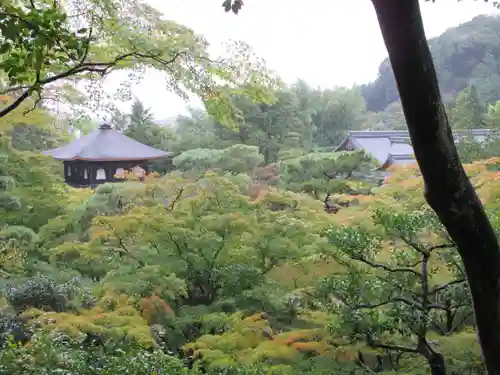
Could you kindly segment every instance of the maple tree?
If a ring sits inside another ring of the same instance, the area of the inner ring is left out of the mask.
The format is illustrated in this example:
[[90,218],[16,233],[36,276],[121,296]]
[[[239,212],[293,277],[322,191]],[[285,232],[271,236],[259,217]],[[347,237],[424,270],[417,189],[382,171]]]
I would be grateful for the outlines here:
[[[113,71],[127,69],[138,78],[146,68],[153,68],[167,73],[167,87],[186,98],[187,92],[193,92],[202,98],[209,113],[216,116],[221,123],[232,124],[237,120],[237,114],[230,102],[230,93],[237,93],[259,100],[270,100],[269,86],[273,86],[277,82],[268,73],[260,60],[254,57],[248,46],[236,42],[229,46],[227,55],[214,59],[207,53],[207,42],[188,28],[171,21],[163,20],[160,13],[153,8],[139,1],[106,0],[105,2],[80,2],[76,1],[47,3],[43,1],[5,1],[0,8],[0,69],[3,74],[1,94],[9,96],[7,104],[0,109],[0,117],[7,115],[31,97],[36,105],[43,99],[43,94],[54,89],[62,89],[61,84],[77,80],[86,80],[95,85],[89,93],[95,102],[101,100],[102,94],[96,85]],[[125,93],[131,91],[124,86]]]
[[224,149],[192,149],[184,152],[174,158],[173,163],[178,170],[182,172],[190,172],[196,175],[202,175],[206,172],[212,170],[218,170],[224,173],[230,173],[234,175],[243,174],[253,171],[256,167],[262,163],[263,157],[259,154],[258,147],[240,144],[236,144],[232,146]]
[[[341,302],[342,319],[334,329],[346,330],[353,339],[365,340],[370,347],[383,349],[396,353],[393,369],[398,370],[402,354],[419,354],[426,358],[433,374],[446,374],[444,357],[430,343],[428,337],[431,330],[443,335],[448,335],[463,329],[463,325],[472,314],[470,298],[464,286],[466,278],[454,249],[455,245],[448,239],[434,214],[426,210],[410,213],[398,213],[377,209],[373,218],[375,225],[381,227],[383,234],[361,227],[347,227],[333,228],[326,234],[344,258],[339,260],[346,265],[345,275],[341,278],[336,275],[323,281],[322,289],[332,294]],[[387,258],[383,256],[382,250],[386,245],[394,246]],[[428,238],[428,243],[423,242]]]
[[[500,248],[496,234],[480,201],[461,163],[441,95],[436,72],[425,34],[418,0],[402,2],[394,2],[386,0],[372,0],[375,11],[389,56],[389,60],[394,74],[416,159],[426,184],[425,195],[427,201],[444,225],[455,243],[463,261],[472,295],[479,337],[489,374],[496,374],[500,372],[500,361],[496,354],[500,349],[500,339],[494,333],[500,325],[500,304],[497,297],[490,296],[500,296]],[[243,5],[243,1],[226,0],[223,4],[225,11],[238,14]]]
[[[400,372],[426,368],[412,353],[400,356],[394,350],[374,348],[376,343],[419,351],[418,342],[425,340],[446,360],[449,371],[470,368],[475,371],[482,366],[470,320],[466,319],[471,310],[469,298],[458,282],[456,255],[446,249],[433,250],[428,266],[428,284],[433,290],[456,280],[458,287],[448,286],[429,296],[433,304],[442,304],[441,309],[424,309],[429,320],[424,337],[411,331],[422,324],[418,314],[397,304],[380,306],[376,315],[364,309],[354,314],[353,297],[358,302],[374,304],[386,298],[403,297],[392,293],[397,289],[405,290],[413,303],[420,303],[422,284],[413,271],[396,278],[385,278],[383,268],[360,267],[360,258],[393,267],[422,260],[404,240],[410,235],[413,245],[427,248],[443,244],[443,228],[425,205],[422,195],[423,181],[417,165],[394,167],[391,178],[367,195],[358,196],[358,202],[332,215],[324,212],[322,203],[306,194],[299,194],[271,186],[251,196],[252,180],[211,172],[195,178],[174,173],[163,178],[151,173],[141,184],[130,174],[123,183],[102,185],[93,192],[84,189],[70,190],[64,208],[37,232],[37,246],[9,272],[9,289],[3,288],[5,332],[15,333],[26,344],[1,351],[2,363],[8,364],[23,354],[33,358],[43,347],[95,361],[93,355],[118,348],[133,356],[149,349],[164,369],[178,356],[184,358],[184,366],[209,372],[225,371],[264,372],[303,374],[315,369],[318,373],[388,371],[398,366]],[[498,222],[500,192],[494,183],[498,177],[498,159],[489,159],[465,166],[494,223]],[[37,359],[40,368],[72,368],[52,358],[50,364]],[[100,354],[118,367],[121,360],[114,353]],[[36,343],[26,328],[19,328],[20,321],[35,332]],[[334,307],[333,302],[343,300],[346,305]],[[42,270],[46,278],[36,277]]]
[[[289,212],[297,203],[285,196],[266,196],[254,203],[238,191],[238,186],[226,179],[215,176],[208,176],[198,182],[182,184],[182,190],[172,191],[172,196],[164,196],[156,190],[154,200],[126,211],[126,215],[93,217],[91,229],[92,242],[88,245],[96,251],[93,256],[102,258],[106,252],[110,255],[110,261],[114,262],[121,257],[123,263],[122,272],[113,271],[113,286],[118,282],[116,278],[120,273],[131,281],[130,287],[138,288],[143,271],[145,277],[151,278],[147,285],[155,285],[155,294],[166,299],[166,294],[161,291],[162,285],[171,288],[175,285],[169,275],[174,273],[187,282],[187,304],[211,303],[223,293],[234,293],[226,287],[238,285],[240,292],[263,281],[261,277],[277,265],[298,255],[319,240],[319,231],[314,238],[304,237],[302,232],[311,230],[311,224],[306,221],[310,216],[307,211]],[[75,245],[62,243],[55,251],[59,254],[63,251],[74,251]],[[170,267],[157,267],[158,264],[170,264]],[[107,275],[102,282],[109,280]]]

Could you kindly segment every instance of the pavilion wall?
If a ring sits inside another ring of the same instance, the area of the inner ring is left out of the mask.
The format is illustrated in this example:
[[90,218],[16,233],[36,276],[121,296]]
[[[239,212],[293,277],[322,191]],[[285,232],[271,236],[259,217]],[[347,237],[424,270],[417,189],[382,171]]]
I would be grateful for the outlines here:
[[114,177],[116,174],[120,172],[121,169],[131,171],[134,167],[139,166],[147,172],[149,171],[149,162],[146,160],[122,161],[97,161],[75,160],[64,161],[64,177],[67,184],[74,187],[93,187],[108,182],[122,182],[123,179]]

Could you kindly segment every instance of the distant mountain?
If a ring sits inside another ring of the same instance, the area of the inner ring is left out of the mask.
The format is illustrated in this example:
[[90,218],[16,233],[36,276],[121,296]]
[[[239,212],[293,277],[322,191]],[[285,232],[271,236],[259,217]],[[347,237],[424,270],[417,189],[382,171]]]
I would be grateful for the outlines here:
[[[483,103],[488,104],[500,99],[500,18],[495,16],[478,16],[470,21],[449,29],[439,36],[429,40],[429,45],[433,55],[442,94],[448,100],[454,98],[458,92],[471,84],[475,85]],[[361,94],[365,99],[368,111],[377,112],[384,111],[389,104],[399,100],[398,92],[390,63],[387,57],[380,65],[378,78],[374,82],[361,86]]]

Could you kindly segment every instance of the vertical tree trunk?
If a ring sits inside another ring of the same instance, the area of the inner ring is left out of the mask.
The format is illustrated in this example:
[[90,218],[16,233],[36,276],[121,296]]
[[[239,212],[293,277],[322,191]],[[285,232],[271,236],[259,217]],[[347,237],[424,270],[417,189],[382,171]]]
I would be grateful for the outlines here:
[[436,353],[431,356],[428,360],[429,365],[431,370],[431,375],[446,375],[446,368],[444,358],[440,353]]
[[439,90],[436,73],[424,32],[418,0],[372,0],[385,42],[398,87],[415,155],[424,179],[426,200],[436,213],[457,245],[458,250],[464,263],[472,296],[477,325],[478,335],[489,375],[500,374],[500,250],[496,235],[487,217],[480,201],[460,162]]

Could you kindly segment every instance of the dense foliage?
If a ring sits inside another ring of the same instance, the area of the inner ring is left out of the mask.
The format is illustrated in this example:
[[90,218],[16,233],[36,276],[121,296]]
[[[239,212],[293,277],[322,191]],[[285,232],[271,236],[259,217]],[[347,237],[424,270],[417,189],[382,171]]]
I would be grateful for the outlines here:
[[[469,293],[455,246],[424,202],[422,177],[416,165],[398,166],[383,174],[374,158],[362,151],[331,152],[351,129],[394,129],[403,127],[397,103],[382,113],[368,113],[360,88],[313,89],[303,81],[268,92],[270,82],[259,76],[254,86],[241,82],[242,89],[219,91],[224,100],[215,107],[206,99],[207,112],[193,109],[189,116],[180,117],[172,128],[159,124],[138,98],[128,113],[116,113],[111,121],[116,128],[138,141],[174,153],[170,160],[153,163],[154,172],[140,182],[127,172],[124,183],[104,184],[95,189],[72,189],[62,182],[60,165],[39,152],[71,139],[72,128],[88,133],[96,126],[91,120],[79,118],[54,119],[36,97],[44,91],[39,86],[19,106],[0,117],[0,375],[91,374],[253,374],[257,375],[406,373],[421,374],[437,368],[456,374],[484,374]],[[498,231],[500,227],[498,136],[493,132],[483,143],[466,136],[459,144],[468,172]],[[458,87],[451,112],[454,129],[499,128],[500,101],[484,99],[483,88],[468,81]],[[33,61],[20,70],[10,69],[26,45],[41,46],[35,35],[7,35],[0,53],[6,86],[61,74],[63,55],[49,51],[43,77],[36,74],[40,66]],[[150,8],[142,9],[134,17],[158,21],[155,25],[173,32],[166,41],[153,39],[161,34],[142,35],[135,41],[174,44],[173,39],[205,57],[205,43],[187,29],[162,20]],[[101,38],[115,42],[127,15],[114,10],[122,2],[107,1],[101,10],[115,21]],[[48,5],[40,15],[28,7],[22,8],[23,16],[50,29],[65,9]],[[90,30],[72,30],[73,25],[67,24],[68,33],[59,46],[85,39]],[[175,84],[199,82],[179,67],[174,72]],[[111,58],[97,42],[88,58]],[[204,78],[215,67],[194,59]],[[6,107],[15,102],[18,94],[10,89]],[[113,53],[124,53],[128,47],[118,43]],[[16,1],[0,6],[15,12]],[[127,65],[151,63],[151,57]],[[228,102],[232,110],[216,114]]]
[[[438,357],[453,372],[481,373],[482,366],[475,337],[470,300],[454,247],[431,212],[425,209],[420,175],[416,166],[396,167],[382,185],[376,177],[368,178],[376,162],[362,152],[326,153],[317,152],[279,161],[276,167],[261,167],[264,158],[258,147],[239,144],[219,149],[192,149],[173,158],[174,171],[164,176],[150,175],[141,183],[128,176],[125,183],[100,185],[95,191],[65,187],[46,159],[39,165],[37,151],[18,151],[12,147],[10,135],[4,135],[8,152],[1,173],[17,183],[3,190],[8,203],[4,205],[0,315],[1,373],[38,375],[63,370],[72,374],[93,374],[97,369],[106,374],[216,373],[273,374],[401,372],[420,374]],[[466,166],[496,223],[498,212],[498,159],[489,159]]]

